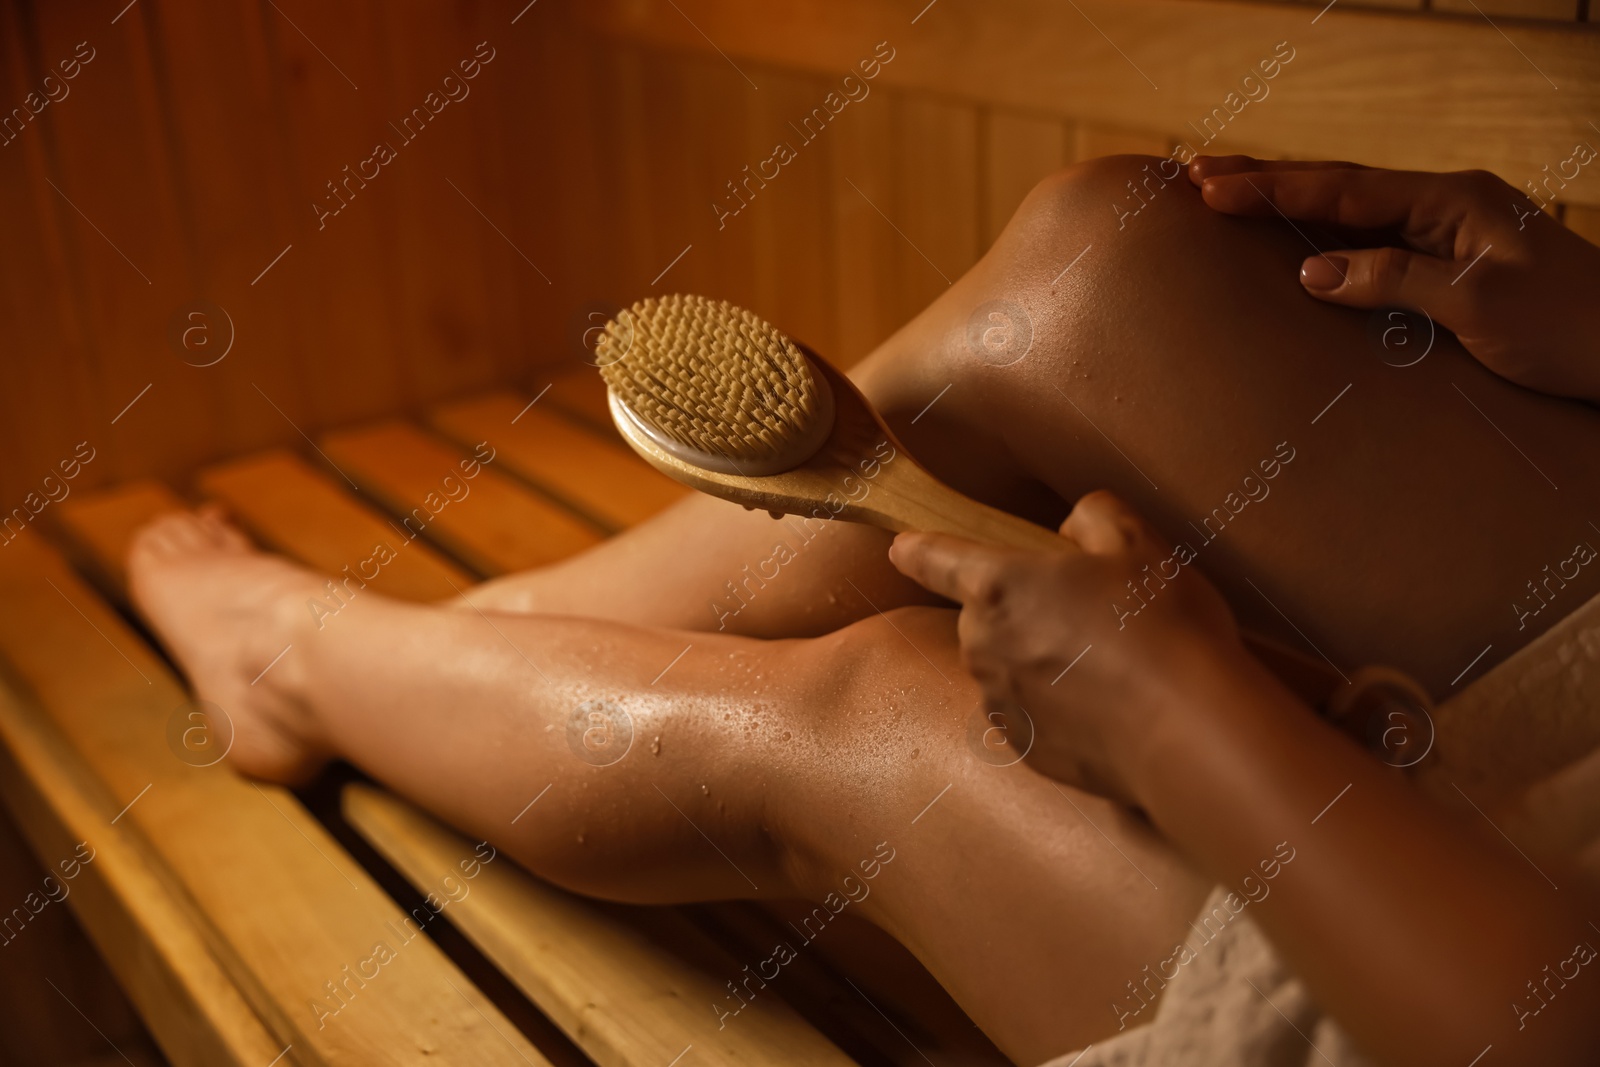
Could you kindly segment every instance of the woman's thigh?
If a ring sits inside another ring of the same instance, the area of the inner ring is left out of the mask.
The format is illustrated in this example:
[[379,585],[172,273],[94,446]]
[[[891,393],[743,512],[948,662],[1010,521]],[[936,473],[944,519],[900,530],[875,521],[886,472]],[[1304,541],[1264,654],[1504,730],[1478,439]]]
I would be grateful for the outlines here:
[[[1112,157],[1069,169],[1037,188],[987,257],[883,348],[868,369],[867,383],[918,453],[958,485],[1004,506],[1029,507],[1017,480],[994,482],[984,472],[1015,466],[1068,502],[1094,488],[1111,488],[1128,498],[1173,541],[1186,543],[1250,626],[1318,649],[1343,669],[1380,661],[1408,669],[1437,694],[1468,681],[1600,589],[1600,564],[1586,564],[1600,545],[1600,411],[1515,387],[1481,368],[1450,336],[1384,315],[1335,307],[1310,299],[1297,282],[1298,263],[1330,240],[1284,221],[1232,219],[1207,210],[1186,178],[1148,157]],[[1135,620],[1143,591],[1108,609]],[[915,426],[903,424],[948,383],[949,389]]]

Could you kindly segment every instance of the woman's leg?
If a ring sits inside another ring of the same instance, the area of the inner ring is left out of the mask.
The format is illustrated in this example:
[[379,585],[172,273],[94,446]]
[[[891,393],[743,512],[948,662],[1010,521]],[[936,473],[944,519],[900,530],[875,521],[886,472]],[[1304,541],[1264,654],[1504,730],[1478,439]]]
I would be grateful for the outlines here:
[[[1187,542],[1248,624],[1311,652],[1307,640],[1345,670],[1373,661],[1406,668],[1438,694],[1467,682],[1600,590],[1600,567],[1573,564],[1575,545],[1600,546],[1600,411],[1522,390],[1486,372],[1448,336],[1399,328],[1391,319],[1316,302],[1297,283],[1298,263],[1324,235],[1302,233],[1286,222],[1225,217],[1205,207],[1192,185],[1153,157],[1110,157],[1069,168],[1038,186],[984,259],[852,373],[916,456],[944,480],[985,501],[1049,524],[1085,491],[1109,487],[1136,505],[1173,541]],[[647,624],[768,636],[813,635],[861,617],[871,608],[843,582],[847,575],[880,606],[928,602],[885,567],[882,532],[838,523],[757,595],[734,598],[727,588],[793,536],[764,515],[699,497],[569,563],[484,587],[485,598],[505,609],[593,615]]]
[[252,548],[215,519],[183,514],[157,521],[137,541],[129,564],[136,600],[205,698],[226,710],[237,732],[231,757],[242,770],[274,778],[302,778],[326,758],[340,755],[471,835],[488,839],[537,874],[583,893],[648,904],[742,897],[801,897],[819,905],[788,947],[797,953],[839,912],[871,919],[911,948],[998,1044],[1020,1062],[1032,1062],[1117,1030],[1129,983],[1169,954],[1206,891],[1177,855],[1116,806],[1046,780],[1023,765],[996,766],[973,684],[960,670],[952,611],[904,608],[817,639],[774,641],[638,628],[612,622],[446,610],[362,594],[317,629],[303,609],[324,580]]
[[[962,447],[976,435],[1002,438],[1009,468],[1020,468],[1068,502],[1095,488],[1110,488],[1137,506],[1172,542],[1186,542],[1247,625],[1311,652],[1313,645],[1345,671],[1364,663],[1388,663],[1408,671],[1437,695],[1465,684],[1600,591],[1600,565],[1581,563],[1600,547],[1600,410],[1534,393],[1492,375],[1442,332],[1431,338],[1425,323],[1406,328],[1384,315],[1325,305],[1307,295],[1298,282],[1298,264],[1330,239],[1279,219],[1243,220],[1209,210],[1185,176],[1155,157],[1111,157],[1072,167],[1037,187],[989,254],[879,351],[863,382],[893,419],[922,409],[948,383],[948,392],[903,435],[910,450],[979,488],[987,456],[966,460]],[[996,342],[1032,333],[1028,351],[973,345],[973,322],[992,324]],[[1118,608],[1134,612],[1141,603],[1132,593]]]

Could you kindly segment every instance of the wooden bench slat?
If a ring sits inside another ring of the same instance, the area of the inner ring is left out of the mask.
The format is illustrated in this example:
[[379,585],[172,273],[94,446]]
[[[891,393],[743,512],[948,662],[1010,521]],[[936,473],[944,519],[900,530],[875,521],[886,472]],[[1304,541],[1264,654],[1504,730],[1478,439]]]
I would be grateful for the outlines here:
[[642,522],[684,496],[687,490],[650,466],[612,438],[608,440],[592,430],[510,393],[498,393],[441,407],[432,413],[429,422],[439,433],[467,449],[485,440],[498,452],[498,463],[575,510],[590,516],[614,531]]
[[[322,440],[323,449],[367,494],[388,509],[409,532],[419,532],[480,573],[486,575],[537,567],[569,556],[599,541],[602,532],[566,509],[535,495],[494,467],[499,458],[490,445],[485,463],[406,422],[385,422],[373,426],[329,434]],[[475,536],[464,537],[461,532],[470,526]]]
[[[692,1046],[696,1062],[836,1066],[854,1063],[777,997],[758,998],[721,1028],[713,1006],[727,1003],[726,981],[739,975],[741,964],[719,950],[712,966],[696,967],[662,951],[656,936],[662,923],[677,924],[676,939],[703,941],[703,936],[672,911],[652,909],[650,935],[610,916],[615,907],[587,901],[542,882],[518,868],[498,863],[483,868],[451,915],[466,934],[603,1067],[668,1064]],[[355,784],[344,791],[343,804],[347,819],[416,885],[436,885],[472,847],[465,839],[390,794]]]
[[125,550],[135,532],[156,515],[182,507],[182,501],[163,484],[152,480],[138,480],[86,495],[76,494],[59,503],[55,518],[68,534],[68,547],[73,550],[73,561],[93,573],[103,584],[104,589],[120,594],[126,585]]
[[[212,954],[189,904],[169,889],[169,878],[139,836],[110,824],[118,807],[40,708],[0,682],[0,796],[40,862],[67,894],[65,899],[174,1067],[212,1067],[219,1064],[260,1067],[283,1050]],[[90,862],[71,868],[80,842],[92,849]],[[8,938],[29,936],[25,927],[7,931]]]
[[590,366],[556,375],[549,384],[547,396],[543,399],[557,409],[598,430],[604,435],[621,441],[610,416],[605,385],[597,370]]
[[357,503],[336,481],[290,452],[272,451],[207,468],[199,474],[198,484],[203,493],[224,503],[233,517],[262,545],[293,556],[305,564],[332,576],[368,557],[377,544],[387,545],[395,555],[372,581],[373,588],[396,598],[423,600],[445,598],[473,583],[473,578],[422,540],[413,539],[407,531]]
[[[222,766],[198,768],[181,761],[168,743],[169,723],[189,706],[187,696],[162,662],[116,614],[39,538],[21,538],[0,551],[0,633],[0,655],[123,810],[118,826],[141,835],[171,875],[175,891],[190,901],[213,955],[275,1037],[295,1047],[289,1058],[310,1065],[410,1059],[428,1049],[434,1063],[508,1065],[547,1062],[426,938],[396,946],[401,911],[287,790],[244,781]],[[367,983],[346,976],[369,964],[380,941],[394,953]],[[330,998],[329,982],[346,983],[343,1001]]]

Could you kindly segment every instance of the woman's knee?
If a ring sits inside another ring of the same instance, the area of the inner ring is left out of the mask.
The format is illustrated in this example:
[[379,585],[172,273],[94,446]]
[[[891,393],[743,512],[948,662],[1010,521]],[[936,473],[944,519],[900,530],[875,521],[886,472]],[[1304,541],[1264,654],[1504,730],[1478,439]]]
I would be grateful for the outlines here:
[[1171,157],[1127,154],[1098,157],[1073,164],[1054,172],[1035,185],[1016,212],[1008,229],[1047,239],[1068,230],[1081,230],[1098,235],[1124,234],[1159,216],[1158,228],[1198,216],[1204,207],[1180,164]]

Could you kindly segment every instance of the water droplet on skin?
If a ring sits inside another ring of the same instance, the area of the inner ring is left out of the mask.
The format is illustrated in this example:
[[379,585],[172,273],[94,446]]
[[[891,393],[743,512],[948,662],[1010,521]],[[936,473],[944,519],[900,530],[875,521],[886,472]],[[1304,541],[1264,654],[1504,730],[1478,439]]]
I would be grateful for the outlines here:
[[791,736],[790,731],[785,731],[782,735],[782,740],[786,742],[790,740]]
[[701,785],[702,794],[709,796],[709,787],[705,784]]
[[914,759],[918,758],[920,753],[920,749],[914,749],[912,753],[910,754],[910,758]]
[[656,735],[652,740],[650,747],[651,755],[659,755],[661,747],[661,741],[659,735]]

